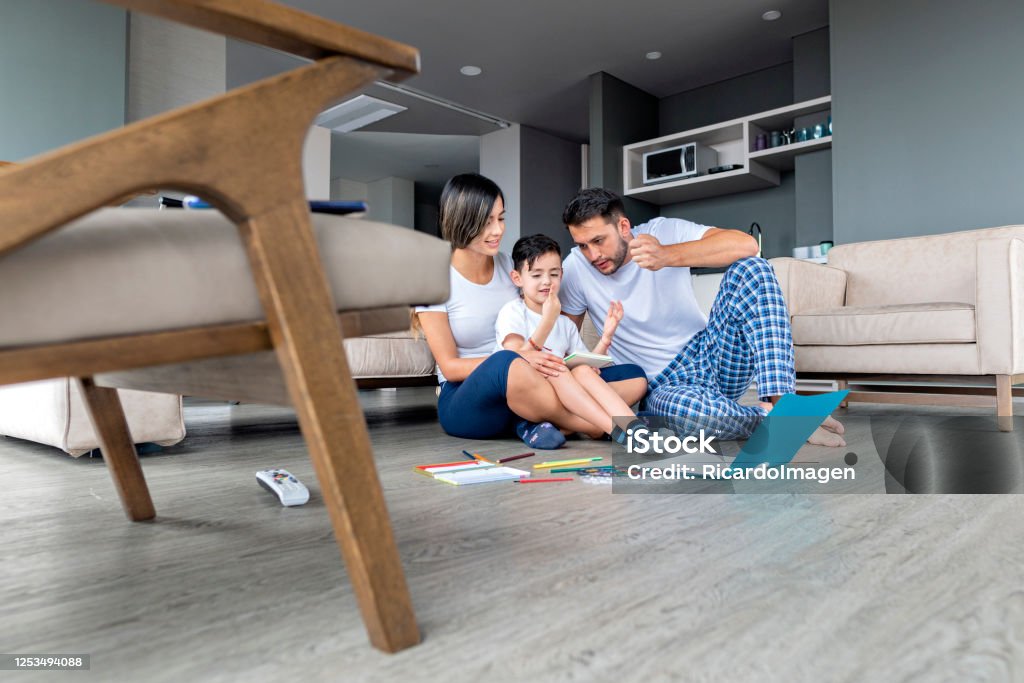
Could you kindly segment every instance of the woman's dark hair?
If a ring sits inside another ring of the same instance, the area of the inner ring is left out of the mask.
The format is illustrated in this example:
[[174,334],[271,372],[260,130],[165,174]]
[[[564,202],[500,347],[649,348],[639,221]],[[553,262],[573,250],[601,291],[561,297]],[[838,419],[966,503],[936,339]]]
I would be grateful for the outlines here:
[[518,271],[531,268],[536,260],[541,256],[548,253],[556,253],[561,259],[561,251],[557,242],[548,236],[541,234],[536,234],[527,237],[523,237],[516,241],[512,251],[512,257],[514,268]]
[[611,191],[601,188],[586,188],[579,191],[576,195],[568,204],[563,212],[562,220],[566,227],[578,225],[597,216],[601,216],[608,222],[614,222],[625,215],[622,199]]
[[450,242],[453,249],[465,248],[481,232],[498,197],[504,199],[500,188],[491,180],[478,174],[461,174],[453,177],[446,183],[441,195],[439,209],[439,227],[442,238]]

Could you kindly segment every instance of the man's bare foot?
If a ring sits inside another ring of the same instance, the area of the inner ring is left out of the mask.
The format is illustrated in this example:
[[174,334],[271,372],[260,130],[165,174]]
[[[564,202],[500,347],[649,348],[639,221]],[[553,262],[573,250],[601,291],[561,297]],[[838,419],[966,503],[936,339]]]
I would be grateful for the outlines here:
[[810,444],[831,447],[842,447],[846,446],[845,440],[837,433],[824,429],[823,426],[817,428],[806,441]]
[[[847,445],[841,435],[846,431],[844,427],[837,419],[827,415],[822,423],[811,435],[806,441],[811,444],[832,447],[843,447]],[[763,408],[766,412],[770,413],[774,404],[767,402],[760,402],[759,406]]]
[[831,416],[827,416],[821,424],[821,428],[839,435],[845,434],[845,427],[837,420]]

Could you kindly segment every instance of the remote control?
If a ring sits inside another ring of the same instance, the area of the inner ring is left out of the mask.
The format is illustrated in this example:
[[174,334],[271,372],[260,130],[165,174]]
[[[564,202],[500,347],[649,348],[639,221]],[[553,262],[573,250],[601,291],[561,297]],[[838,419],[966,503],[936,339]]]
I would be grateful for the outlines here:
[[283,506],[295,506],[305,504],[309,499],[309,490],[293,475],[280,467],[256,472],[256,477],[259,484],[276,495]]

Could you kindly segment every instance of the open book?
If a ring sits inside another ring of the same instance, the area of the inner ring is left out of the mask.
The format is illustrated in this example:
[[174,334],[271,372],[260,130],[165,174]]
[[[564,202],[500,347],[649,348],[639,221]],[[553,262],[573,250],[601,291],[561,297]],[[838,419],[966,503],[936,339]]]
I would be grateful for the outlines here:
[[586,365],[596,368],[603,368],[614,364],[614,360],[610,356],[590,353],[588,352],[575,352],[565,357],[564,361],[569,369],[574,368],[580,365]]

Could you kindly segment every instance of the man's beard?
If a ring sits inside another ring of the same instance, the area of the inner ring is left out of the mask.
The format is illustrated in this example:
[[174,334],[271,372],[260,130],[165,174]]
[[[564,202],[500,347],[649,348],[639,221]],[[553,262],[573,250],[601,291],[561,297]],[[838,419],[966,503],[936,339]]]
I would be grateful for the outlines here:
[[615,253],[612,257],[606,260],[610,261],[613,267],[610,271],[598,271],[605,275],[613,275],[624,263],[628,254],[628,242],[619,236],[619,245]]

